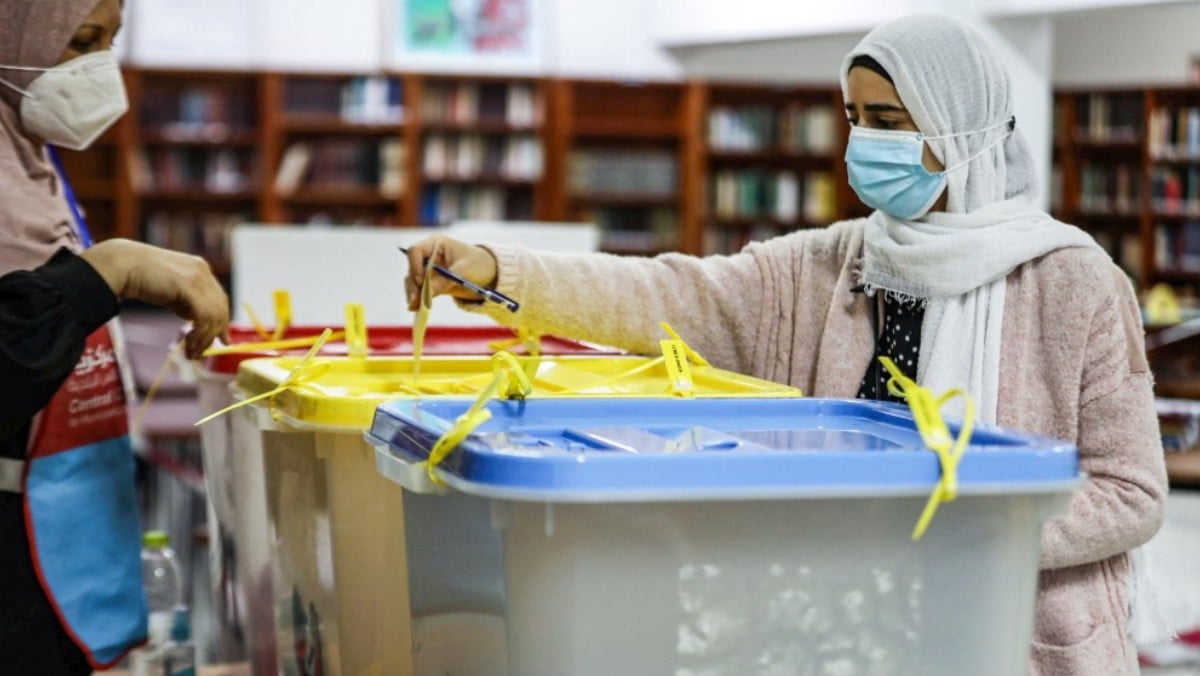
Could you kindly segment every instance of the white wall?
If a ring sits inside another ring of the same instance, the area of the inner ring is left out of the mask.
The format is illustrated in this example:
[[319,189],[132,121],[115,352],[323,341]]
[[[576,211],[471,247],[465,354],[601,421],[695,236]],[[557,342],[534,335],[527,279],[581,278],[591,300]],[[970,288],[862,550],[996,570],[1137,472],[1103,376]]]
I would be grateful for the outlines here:
[[[1053,42],[1054,83],[1088,85],[1181,82],[1188,76],[1188,60],[1200,50],[1200,1],[1135,3],[1130,0],[906,0],[847,3],[783,2],[779,0],[544,0],[546,24],[545,73],[565,76],[661,79],[692,75],[711,77],[833,82],[840,58],[873,24],[912,11],[938,10],[992,17],[1055,12]],[[127,38],[121,41],[122,51],[142,65],[190,67],[370,71],[384,66],[388,9],[395,0],[126,0]],[[1062,12],[1086,6],[1108,9]]]
[[909,13],[913,4],[922,0],[879,0],[875,2],[808,2],[772,0],[651,0],[663,6],[667,19],[659,26],[658,39],[670,46],[695,45],[738,42],[831,34],[864,32],[878,23]]
[[[127,54],[131,61],[144,66],[322,71],[372,71],[382,68],[428,70],[437,68],[427,62],[403,62],[388,55],[393,0],[127,0],[126,18],[129,31]],[[679,17],[657,0],[541,0],[544,13],[544,62],[538,72],[553,75],[634,79],[678,78],[681,68],[659,44],[659,28]],[[512,67],[497,65],[503,72],[528,72],[528,66]],[[490,64],[459,66],[474,71],[489,69]]]
[[662,79],[679,77],[680,67],[660,45],[658,38],[659,28],[664,21],[669,22],[675,14],[667,11],[659,0],[548,0],[550,34],[548,49],[548,73],[563,76],[642,79]]
[[865,30],[850,33],[727,44],[706,44],[672,47],[670,51],[687,75],[692,77],[732,80],[756,80],[836,84],[842,59],[865,34]]
[[1181,3],[1063,14],[1055,18],[1054,63],[1054,81],[1056,85],[1100,86],[1117,85],[1178,84],[1188,80],[1190,59],[1200,56],[1200,2]]

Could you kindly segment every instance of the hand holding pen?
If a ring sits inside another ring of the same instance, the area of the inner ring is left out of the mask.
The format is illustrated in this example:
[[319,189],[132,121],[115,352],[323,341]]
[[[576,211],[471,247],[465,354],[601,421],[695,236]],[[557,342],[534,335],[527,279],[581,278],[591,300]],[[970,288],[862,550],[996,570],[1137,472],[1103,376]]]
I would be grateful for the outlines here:
[[497,268],[495,259],[487,249],[435,234],[407,248],[399,247],[408,256],[409,270],[406,280],[406,289],[409,309],[415,311],[419,301],[419,291],[424,280],[427,261],[437,247],[438,254],[431,267],[435,274],[430,282],[433,295],[446,294],[462,299],[497,303],[515,313],[519,307],[518,302],[492,289],[497,279]]

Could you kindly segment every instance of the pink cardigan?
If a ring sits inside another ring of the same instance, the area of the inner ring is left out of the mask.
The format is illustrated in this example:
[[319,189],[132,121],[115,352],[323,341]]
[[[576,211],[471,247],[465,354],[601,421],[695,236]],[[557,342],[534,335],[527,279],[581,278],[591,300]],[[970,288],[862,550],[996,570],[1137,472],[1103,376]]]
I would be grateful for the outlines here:
[[[1031,672],[1034,676],[1089,676],[1137,673],[1135,649],[1129,635],[1130,568],[1126,552],[1150,539],[1160,525],[1167,482],[1137,301],[1128,282],[1107,257],[1093,249],[1062,249],[1016,268],[1008,277],[1003,328],[998,424],[1074,442],[1088,480],[1072,497],[1068,512],[1044,525]],[[756,243],[734,256],[701,259],[675,254],[645,258],[534,253],[514,248],[490,247],[499,264],[498,290],[522,301],[520,314],[481,309],[497,319],[545,332],[580,337],[642,353],[657,352],[661,320],[669,322],[694,348],[720,367],[795,386],[814,397],[854,398],[874,349],[868,298],[851,290],[862,254],[864,221],[856,220]]]

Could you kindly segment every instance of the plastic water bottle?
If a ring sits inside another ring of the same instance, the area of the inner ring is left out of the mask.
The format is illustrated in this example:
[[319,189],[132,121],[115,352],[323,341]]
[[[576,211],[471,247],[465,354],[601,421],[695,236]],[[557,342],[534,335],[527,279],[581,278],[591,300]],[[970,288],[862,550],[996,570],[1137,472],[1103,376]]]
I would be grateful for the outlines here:
[[[130,656],[130,665],[133,676],[162,676],[165,672],[165,649],[171,638],[175,609],[182,606],[182,575],[174,553],[170,548],[167,534],[161,531],[149,531],[143,534],[143,545],[141,553],[143,586],[148,606],[148,641],[145,646],[134,651]],[[186,632],[186,606],[184,619]]]
[[190,638],[190,631],[187,606],[179,605],[173,611],[172,621],[169,640],[163,648],[163,666],[162,673],[166,676],[195,676],[195,647]]

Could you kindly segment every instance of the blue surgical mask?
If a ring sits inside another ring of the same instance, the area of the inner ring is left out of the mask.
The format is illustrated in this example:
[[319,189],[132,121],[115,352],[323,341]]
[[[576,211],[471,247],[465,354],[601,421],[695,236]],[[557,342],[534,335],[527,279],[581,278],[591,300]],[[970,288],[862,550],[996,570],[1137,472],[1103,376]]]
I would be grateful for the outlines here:
[[[926,136],[919,132],[888,130],[852,127],[845,154],[850,185],[863,203],[900,220],[910,220],[919,218],[927,213],[947,186],[947,174],[963,166],[1004,141],[1011,132],[1012,119],[1002,123],[974,131],[937,136]],[[940,172],[930,172],[921,164],[925,140],[948,138],[986,132],[1001,126],[1009,126],[1010,130],[971,157]]]

